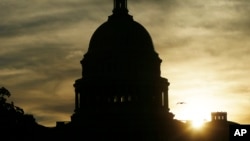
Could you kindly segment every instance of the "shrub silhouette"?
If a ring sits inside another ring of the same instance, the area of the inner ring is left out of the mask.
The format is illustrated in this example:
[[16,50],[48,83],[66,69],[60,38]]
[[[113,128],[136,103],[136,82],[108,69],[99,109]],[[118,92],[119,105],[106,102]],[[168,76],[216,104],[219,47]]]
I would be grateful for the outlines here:
[[7,99],[8,98],[12,95],[11,94],[5,87],[1,87],[0,90],[0,126],[2,127],[6,127],[10,128],[14,127],[15,128],[18,126],[25,126],[36,123],[35,122],[35,120],[32,115],[24,114],[24,110],[23,109],[19,107],[14,105],[14,102],[8,102]]

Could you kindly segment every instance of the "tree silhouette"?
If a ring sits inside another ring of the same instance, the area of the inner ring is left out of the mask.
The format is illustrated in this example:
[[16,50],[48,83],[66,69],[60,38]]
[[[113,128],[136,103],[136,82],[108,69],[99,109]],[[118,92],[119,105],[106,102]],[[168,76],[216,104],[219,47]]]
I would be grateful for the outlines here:
[[6,102],[6,97],[10,97],[11,94],[10,93],[5,87],[1,87],[3,88],[0,88],[0,104],[2,104]]
[[23,109],[19,107],[14,105],[14,102],[7,102],[7,97],[8,99],[11,95],[11,93],[5,87],[1,87],[0,90],[0,126],[4,127],[5,126],[12,127],[23,126],[30,125],[36,122],[32,115],[30,115],[24,114],[24,110]]

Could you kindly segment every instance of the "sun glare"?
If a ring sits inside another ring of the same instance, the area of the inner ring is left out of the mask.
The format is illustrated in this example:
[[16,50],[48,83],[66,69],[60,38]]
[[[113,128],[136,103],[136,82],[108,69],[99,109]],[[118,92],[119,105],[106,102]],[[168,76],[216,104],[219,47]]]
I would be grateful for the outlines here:
[[211,111],[209,103],[203,102],[205,101],[200,100],[197,98],[198,99],[190,100],[187,102],[178,103],[177,106],[175,113],[175,118],[179,120],[186,121],[187,124],[188,122],[189,127],[195,129],[199,130],[202,129],[205,124],[205,122],[209,121],[211,117]]
[[202,127],[204,123],[204,121],[202,120],[193,120],[192,123],[192,127],[196,129],[198,129],[202,128]]

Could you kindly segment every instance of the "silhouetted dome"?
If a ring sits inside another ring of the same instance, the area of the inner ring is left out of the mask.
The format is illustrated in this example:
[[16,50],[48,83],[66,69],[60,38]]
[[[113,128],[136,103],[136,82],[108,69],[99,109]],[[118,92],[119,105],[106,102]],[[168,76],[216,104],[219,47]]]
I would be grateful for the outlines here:
[[[155,140],[157,138],[159,129],[165,128],[165,124],[160,124],[160,121],[173,120],[173,114],[169,113],[168,98],[168,89],[169,83],[167,79],[161,77],[160,70],[161,60],[154,49],[151,37],[145,28],[134,20],[128,13],[126,0],[114,0],[114,6],[113,13],[104,24],[98,27],[91,38],[88,51],[81,62],[82,68],[82,78],[77,80],[74,85],[75,89],[75,113],[72,117],[73,124],[79,123],[83,125],[87,134],[92,132],[101,137],[103,141],[112,139],[117,140],[117,137],[122,137],[122,140]],[[102,135],[108,137],[103,139]],[[97,138],[92,140],[98,140]]]
[[101,25],[94,33],[90,41],[89,48],[89,52],[102,51],[106,52],[113,51],[111,52],[117,51],[122,49],[127,50],[131,52],[135,51],[139,53],[146,52],[154,52],[154,49],[151,37],[150,36],[146,29],[141,25],[133,20],[133,18],[129,15],[117,16],[111,15],[113,16],[110,16],[108,21]]
[[81,61],[83,69],[82,76],[86,78],[89,77],[102,78],[106,78],[111,79],[111,76],[117,80],[122,77],[127,79],[129,77],[135,79],[138,77],[146,79],[147,78],[153,79],[154,78],[159,78],[160,74],[160,66],[161,60],[158,56],[154,49],[151,37],[145,28],[141,25],[133,20],[132,16],[125,12],[115,12],[113,15],[109,16],[108,20],[99,27],[97,29],[94,33],[90,41],[88,52],[84,55],[84,59]]

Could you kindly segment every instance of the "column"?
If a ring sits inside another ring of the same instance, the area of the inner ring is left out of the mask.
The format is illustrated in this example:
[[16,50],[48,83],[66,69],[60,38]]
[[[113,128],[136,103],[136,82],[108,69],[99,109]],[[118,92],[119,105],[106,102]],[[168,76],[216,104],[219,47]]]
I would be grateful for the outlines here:
[[164,97],[163,95],[164,99],[164,108],[168,110],[169,112],[169,107],[168,94],[168,89],[169,83],[167,79],[164,79],[163,84],[163,89]]
[[77,90],[75,88],[75,112],[77,112],[79,108],[79,94]]

